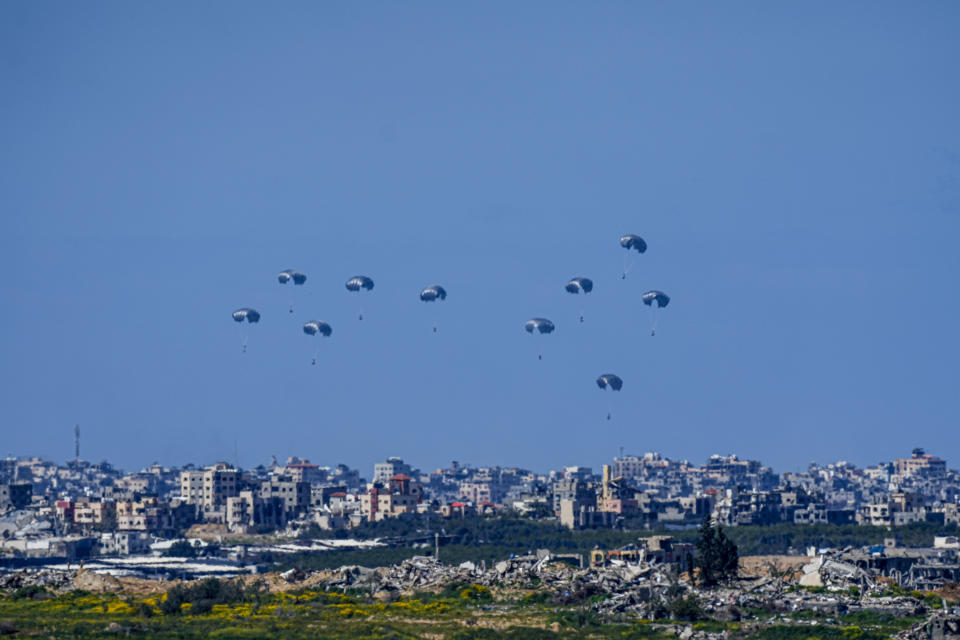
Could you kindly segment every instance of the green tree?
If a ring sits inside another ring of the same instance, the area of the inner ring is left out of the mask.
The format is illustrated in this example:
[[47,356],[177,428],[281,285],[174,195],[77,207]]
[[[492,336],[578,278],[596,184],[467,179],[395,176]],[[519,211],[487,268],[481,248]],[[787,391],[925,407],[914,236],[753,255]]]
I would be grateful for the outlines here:
[[723,579],[731,579],[737,577],[739,564],[739,551],[737,546],[726,534],[718,524],[717,530],[720,546],[720,569]]
[[696,560],[700,573],[700,582],[706,586],[711,586],[717,583],[718,578],[716,574],[718,562],[718,557],[716,539],[716,531],[713,524],[712,516],[708,513],[705,517],[700,527],[695,545],[697,552]]
[[695,596],[691,594],[685,597],[678,597],[669,602],[667,609],[672,618],[676,620],[687,621],[696,621],[704,618],[704,612]]
[[724,580],[736,577],[738,569],[739,552],[736,544],[729,538],[718,524],[714,524],[711,515],[707,513],[699,530],[697,540],[695,544],[697,551],[697,564],[700,570],[700,581],[705,586],[713,586]]

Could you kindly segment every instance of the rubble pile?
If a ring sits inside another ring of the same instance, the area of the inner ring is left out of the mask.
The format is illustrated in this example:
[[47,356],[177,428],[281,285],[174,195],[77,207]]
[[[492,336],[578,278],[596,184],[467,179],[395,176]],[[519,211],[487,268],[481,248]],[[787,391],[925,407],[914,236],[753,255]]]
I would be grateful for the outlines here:
[[6,574],[0,574],[0,591],[12,592],[25,587],[41,587],[51,590],[73,589],[74,572],[47,570],[35,571],[23,570]]
[[72,589],[80,589],[97,593],[115,592],[120,592],[124,590],[123,585],[119,579],[109,574],[99,573],[81,569],[74,574],[72,582]]
[[680,640],[728,640],[728,635],[724,633],[712,633],[701,630],[695,630],[692,625],[654,625],[658,629],[674,635]]
[[0,575],[0,592],[10,593],[22,588],[33,587],[41,587],[49,591],[69,591],[78,589],[98,593],[115,592],[129,592],[129,579],[121,580],[111,575],[82,569],[78,570],[34,570],[25,569]]
[[477,573],[477,567],[472,563],[464,563],[456,568],[443,565],[428,557],[414,557],[391,567],[385,567],[378,570],[376,576],[384,587],[399,591],[429,587],[433,585],[473,581]]
[[561,561],[548,551],[541,550],[534,554],[512,557],[489,566],[467,562],[456,565],[444,565],[431,557],[417,556],[391,566],[374,569],[358,566],[345,566],[338,569],[309,572],[291,570],[279,575],[287,589],[302,587],[338,589],[361,589],[377,595],[378,599],[387,597],[387,593],[408,594],[417,590],[442,588],[456,584],[478,584],[489,588],[518,589],[542,589],[551,591],[557,604],[581,603],[596,594],[615,594],[603,605],[611,611],[627,611],[630,607],[650,600],[652,592],[665,590],[672,581],[667,568],[654,565],[620,565],[581,569]]
[[938,614],[932,616],[925,621],[897,635],[900,640],[960,640],[960,615]]
[[627,615],[650,619],[663,617],[666,607],[678,597],[693,597],[702,611],[714,620],[735,621],[741,619],[743,609],[766,611],[775,619],[799,611],[814,611],[830,617],[860,611],[901,617],[925,615],[929,610],[924,603],[912,597],[880,595],[882,587],[874,583],[865,572],[853,565],[821,557],[804,568],[804,576],[815,575],[822,590],[789,589],[783,580],[761,576],[742,580],[733,586],[704,591],[683,582],[667,565],[617,563],[580,569],[562,562],[547,551],[509,558],[489,567],[468,562],[455,566],[441,564],[431,557],[415,557],[392,566],[373,569],[356,566],[310,573],[293,570],[281,575],[291,587],[302,586],[342,589],[362,589],[384,602],[418,590],[444,587],[454,584],[474,584],[505,589],[539,589],[551,592],[555,605],[585,604],[594,595],[608,596],[590,606],[600,614]]
[[841,585],[846,586],[873,587],[874,582],[870,575],[862,569],[852,564],[824,556],[820,556],[803,567],[803,574],[799,581],[802,586],[810,586],[815,587],[831,585],[837,586]]
[[893,597],[867,594],[855,604],[851,604],[848,608],[849,612],[861,611],[887,615],[895,617],[920,616],[926,614],[929,609],[925,604],[914,598],[905,596]]
[[[805,611],[821,613],[826,624],[845,613],[866,612],[897,617],[931,616],[926,622],[900,635],[903,640],[960,640],[960,610],[951,613],[931,612],[924,601],[904,595],[890,595],[883,583],[874,581],[856,565],[821,557],[804,566],[803,577],[815,576],[814,588],[800,588],[778,574],[745,578],[726,586],[706,590],[690,584],[688,575],[680,576],[674,566],[665,564],[612,562],[604,566],[577,568],[545,550],[514,557],[492,564],[465,562],[459,565],[445,565],[430,557],[416,556],[394,565],[377,568],[346,566],[331,570],[307,571],[294,568],[283,573],[252,575],[240,580],[265,582],[273,592],[299,589],[340,590],[357,589],[385,604],[422,590],[439,590],[473,584],[513,592],[520,597],[531,592],[547,593],[554,606],[587,606],[600,615],[646,619],[685,618],[675,609],[678,604],[694,608],[711,620],[752,624],[820,624],[815,620],[801,621],[789,614]],[[78,571],[24,570],[0,575],[0,591],[8,593],[30,586],[43,587],[47,592],[80,589],[97,592],[131,592],[128,580],[82,569]],[[717,640],[721,637],[686,625],[674,625],[668,630],[683,640]],[[168,589],[172,582],[154,581],[156,592]]]
[[504,589],[543,589],[552,593],[554,602],[559,605],[585,603],[594,595],[613,594],[592,606],[600,613],[618,613],[650,616],[667,598],[667,589],[684,589],[676,586],[676,579],[665,566],[619,564],[602,567],[578,568],[557,560],[550,552],[541,550],[534,554],[513,557],[496,563],[489,567],[468,561],[456,566],[441,564],[431,557],[415,557],[392,566],[373,569],[357,566],[346,566],[338,569],[308,573],[292,570],[280,575],[290,588],[306,586],[334,589],[363,589],[383,602],[417,590],[439,588],[457,584],[473,584]]

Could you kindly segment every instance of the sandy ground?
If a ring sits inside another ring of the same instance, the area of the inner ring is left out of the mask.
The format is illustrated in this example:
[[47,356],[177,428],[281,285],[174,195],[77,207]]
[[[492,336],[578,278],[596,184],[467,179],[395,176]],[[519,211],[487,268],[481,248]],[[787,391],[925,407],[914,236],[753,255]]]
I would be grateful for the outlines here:
[[802,556],[778,555],[742,556],[739,562],[740,574],[744,577],[772,577],[780,575],[790,580],[797,580],[802,574],[802,567],[812,561],[814,557]]

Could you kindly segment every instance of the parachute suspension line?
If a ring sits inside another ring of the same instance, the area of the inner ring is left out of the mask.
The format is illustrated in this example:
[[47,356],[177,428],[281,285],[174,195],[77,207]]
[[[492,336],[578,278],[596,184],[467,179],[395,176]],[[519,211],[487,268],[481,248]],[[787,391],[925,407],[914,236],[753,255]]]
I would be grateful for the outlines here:
[[657,314],[655,310],[653,305],[651,303],[649,310],[651,336],[655,336],[656,327],[657,321]]
[[625,279],[632,269],[634,261],[634,258],[631,253],[628,252],[623,258],[623,271],[621,279]]

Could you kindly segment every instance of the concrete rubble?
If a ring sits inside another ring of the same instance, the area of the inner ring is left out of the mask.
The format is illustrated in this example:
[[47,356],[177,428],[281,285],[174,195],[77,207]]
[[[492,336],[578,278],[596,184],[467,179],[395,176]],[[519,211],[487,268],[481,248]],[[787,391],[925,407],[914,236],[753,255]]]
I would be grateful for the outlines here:
[[[500,561],[489,567],[468,562],[455,566],[438,563],[432,557],[415,557],[392,566],[373,569],[353,566],[296,577],[312,584],[329,588],[366,590],[380,601],[391,601],[403,594],[461,584],[479,584],[491,588],[548,590],[557,605],[586,604],[595,594],[608,596],[590,605],[597,613],[652,619],[664,617],[664,610],[674,598],[690,595],[710,618],[723,621],[741,621],[744,609],[761,610],[769,614],[760,621],[775,622],[796,611],[814,611],[830,616],[861,611],[900,617],[925,615],[930,611],[923,601],[907,596],[883,596],[884,589],[855,567],[831,561],[817,564],[815,570],[825,584],[822,592],[786,588],[782,581],[769,578],[743,579],[734,585],[707,591],[690,585],[666,565],[610,565],[602,567],[579,568],[555,560],[550,553],[541,552]],[[701,631],[693,640],[708,640]]]
[[23,570],[6,574],[0,574],[0,591],[11,592],[26,587],[37,586],[52,590],[73,589],[74,572],[70,572],[47,570],[35,571]]
[[870,575],[862,569],[852,564],[824,556],[820,556],[803,567],[803,574],[798,583],[803,586],[818,587],[841,584],[845,586],[872,587],[874,582]]
[[923,622],[895,636],[902,640],[960,640],[960,612],[953,614],[939,613],[935,614]]
[[[930,611],[925,601],[904,595],[892,596],[886,586],[855,566],[835,559],[820,557],[804,566],[800,584],[814,589],[804,589],[773,574],[743,578],[732,584],[708,590],[690,584],[688,575],[679,575],[673,565],[652,563],[628,564],[623,562],[580,568],[544,550],[491,564],[465,562],[458,565],[443,564],[430,557],[414,557],[388,567],[344,566],[334,570],[307,571],[294,569],[272,576],[280,589],[361,590],[384,604],[423,590],[439,590],[460,585],[479,584],[495,590],[537,591],[550,594],[551,602],[558,606],[573,605],[588,606],[604,616],[656,620],[670,617],[668,608],[684,597],[713,620],[751,624],[819,624],[815,621],[800,622],[787,616],[798,611],[816,611],[830,621],[831,617],[856,612],[870,612],[897,617],[931,615],[926,622],[901,635],[904,640],[960,640],[957,632],[960,616]],[[0,591],[8,593],[36,584],[50,591],[81,589],[92,591],[123,591],[119,579],[89,571],[23,570],[0,575]],[[716,640],[722,636],[698,630],[689,625],[663,625],[684,640]]]
[[[468,562],[457,565],[443,564],[428,556],[417,556],[388,567],[344,566],[334,570],[306,571],[294,569],[278,574],[279,580],[291,588],[299,586],[403,593],[461,583],[508,589],[543,589],[551,591],[557,604],[581,603],[597,593],[610,595],[594,606],[601,612],[649,614],[661,602],[684,593],[696,595],[705,611],[723,617],[736,617],[731,608],[757,608],[776,613],[787,613],[799,610],[814,610],[829,614],[860,610],[900,616],[922,614],[926,607],[919,601],[906,597],[879,597],[881,590],[857,568],[834,561],[814,562],[804,576],[816,574],[825,593],[786,589],[782,581],[764,577],[740,580],[734,587],[703,592],[679,577],[670,565],[621,563],[582,568],[560,561],[550,552],[542,550],[528,555],[512,557],[489,566]],[[121,583],[113,576],[82,570],[78,571],[32,570],[27,569],[0,575],[0,590],[8,592],[34,584],[55,591],[77,588],[93,591],[117,591]],[[855,597],[849,589],[855,586],[859,591]]]

